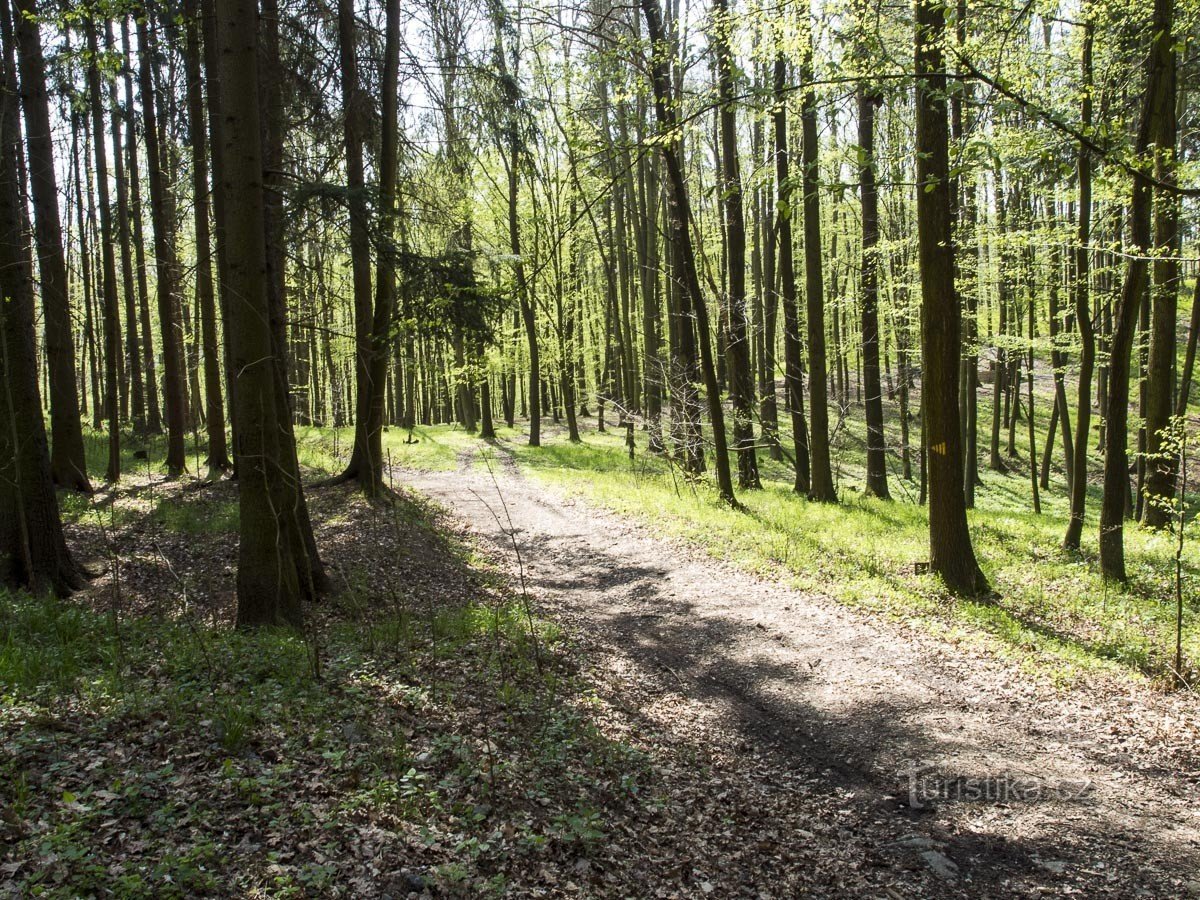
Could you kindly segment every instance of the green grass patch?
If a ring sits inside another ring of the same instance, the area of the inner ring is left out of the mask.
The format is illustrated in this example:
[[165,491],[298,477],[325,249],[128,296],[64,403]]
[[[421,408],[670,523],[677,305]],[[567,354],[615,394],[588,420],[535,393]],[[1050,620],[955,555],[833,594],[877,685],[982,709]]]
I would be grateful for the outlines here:
[[[684,539],[717,557],[761,575],[784,576],[800,589],[893,617],[913,620],[959,639],[982,638],[1002,652],[1012,654],[1054,676],[1070,679],[1090,669],[1162,677],[1173,662],[1175,615],[1173,594],[1174,536],[1150,532],[1131,522],[1126,527],[1126,552],[1131,581],[1126,588],[1106,583],[1098,576],[1096,520],[1100,489],[1092,488],[1082,553],[1061,550],[1068,512],[1064,478],[1056,470],[1050,491],[1042,491],[1042,514],[1032,513],[1029,476],[1020,459],[1010,460],[1010,475],[986,471],[969,518],[977,554],[999,598],[995,604],[952,601],[933,577],[915,574],[915,564],[928,559],[927,510],[916,504],[917,484],[900,479],[897,460],[890,460],[892,501],[878,501],[860,493],[865,477],[865,437],[859,424],[847,419],[836,434],[834,456],[841,502],[837,505],[810,503],[791,491],[791,468],[760,453],[764,489],[738,492],[745,510],[733,511],[719,502],[709,478],[689,481],[668,459],[644,452],[645,434],[638,432],[638,453],[630,460],[620,431],[599,434],[589,428],[582,443],[572,445],[561,434],[544,435],[542,448],[530,448],[518,436],[480,454],[510,454],[527,474],[644,522],[662,534]],[[1185,656],[1200,660],[1197,590],[1200,550],[1189,536],[1184,548]]]

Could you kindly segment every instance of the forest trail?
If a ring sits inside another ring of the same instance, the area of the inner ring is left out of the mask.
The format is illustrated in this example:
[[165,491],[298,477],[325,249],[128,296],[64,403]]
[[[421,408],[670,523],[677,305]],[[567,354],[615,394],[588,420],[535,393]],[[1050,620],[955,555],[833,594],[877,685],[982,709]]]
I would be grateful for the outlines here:
[[[1169,757],[1149,729],[1195,727],[1194,703],[1138,687],[1061,690],[1002,660],[905,625],[866,617],[831,601],[760,580],[673,542],[655,537],[641,526],[525,477],[499,445],[490,467],[466,453],[457,471],[400,473],[398,480],[445,506],[520,583],[522,574],[539,611],[563,623],[597,656],[589,662],[648,717],[670,720],[681,739],[699,734],[733,752],[763,752],[791,776],[800,771],[856,807],[856,822],[899,868],[927,868],[972,896],[1078,889],[1092,896],[1200,896],[1200,774],[1195,759]],[[1007,793],[999,799],[972,799],[972,790]],[[914,766],[921,772],[915,806],[910,791]]]

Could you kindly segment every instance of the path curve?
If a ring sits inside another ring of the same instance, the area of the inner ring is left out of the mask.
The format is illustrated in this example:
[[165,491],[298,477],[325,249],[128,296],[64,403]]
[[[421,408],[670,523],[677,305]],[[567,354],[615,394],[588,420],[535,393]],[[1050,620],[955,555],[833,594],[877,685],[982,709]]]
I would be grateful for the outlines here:
[[[853,793],[862,828],[874,828],[902,866],[927,866],[975,897],[1081,891],[1088,896],[1200,897],[1200,771],[1127,751],[1113,723],[1132,719],[1128,704],[1157,702],[1145,688],[1099,698],[1047,688],[1013,665],[967,651],[912,628],[868,617],[830,601],[753,577],[522,474],[500,445],[490,472],[465,453],[457,471],[400,473],[398,480],[442,505],[518,578],[523,575],[539,607],[612,657],[629,678],[681,693],[691,701],[704,730],[732,748],[769,752],[790,773],[805,771],[830,790]],[[971,791],[1006,795],[999,801],[973,800]],[[911,771],[918,770],[918,794],[913,797]]]

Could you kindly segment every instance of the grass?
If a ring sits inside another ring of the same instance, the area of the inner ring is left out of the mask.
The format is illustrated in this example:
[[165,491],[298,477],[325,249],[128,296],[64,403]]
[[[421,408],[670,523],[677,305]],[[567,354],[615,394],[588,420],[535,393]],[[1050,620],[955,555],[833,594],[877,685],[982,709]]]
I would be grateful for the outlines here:
[[[305,635],[282,629],[230,631],[178,616],[116,617],[67,601],[0,592],[0,894],[47,897],[321,896],[362,876],[371,865],[376,884],[391,870],[439,895],[492,896],[503,894],[513,859],[571,856],[605,836],[589,798],[605,789],[606,818],[633,798],[647,765],[639,750],[604,737],[593,723],[554,626],[530,618],[516,599],[491,592],[463,602],[428,596],[419,612],[396,609],[375,597],[339,596],[316,612]],[[623,779],[630,787],[619,797],[607,786]]]
[[[1080,554],[1060,549],[1068,512],[1065,478],[1056,471],[1049,491],[1042,491],[1042,514],[1032,513],[1027,458],[1011,460],[1009,475],[985,471],[969,521],[978,557],[999,598],[994,604],[951,600],[933,577],[915,574],[915,564],[928,558],[927,510],[915,503],[918,485],[901,480],[896,459],[889,475],[893,502],[863,497],[865,431],[860,420],[847,418],[835,437],[834,460],[841,502],[836,505],[810,503],[791,492],[791,468],[760,453],[764,490],[738,492],[743,511],[730,510],[719,501],[709,478],[690,482],[665,458],[644,452],[645,434],[638,433],[640,448],[634,459],[628,457],[623,433],[586,430],[583,443],[573,445],[554,429],[539,448],[529,448],[521,439],[502,441],[499,452],[510,453],[523,470],[558,487],[642,521],[660,533],[685,540],[753,573],[784,577],[800,589],[890,617],[911,620],[954,639],[979,640],[1051,676],[1068,681],[1088,671],[1104,670],[1131,676],[1165,677],[1173,663],[1175,616],[1173,588],[1175,537],[1128,523],[1125,533],[1129,586],[1108,585],[1098,576],[1096,518],[1100,499],[1098,486],[1089,490],[1089,520]],[[1184,549],[1184,653],[1192,661],[1200,660],[1196,589],[1200,550],[1189,537]],[[433,447],[439,429],[427,429]],[[1027,444],[1018,439],[1018,453],[1027,453]]]

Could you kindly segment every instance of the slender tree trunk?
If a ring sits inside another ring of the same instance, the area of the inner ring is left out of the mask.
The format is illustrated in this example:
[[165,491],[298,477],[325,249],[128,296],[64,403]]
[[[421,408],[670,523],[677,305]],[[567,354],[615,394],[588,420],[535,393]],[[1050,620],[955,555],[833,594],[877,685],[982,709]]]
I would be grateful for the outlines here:
[[164,173],[165,153],[161,143],[157,120],[153,71],[155,49],[147,20],[138,20],[140,86],[148,167],[157,280],[157,299],[163,351],[164,388],[168,442],[166,463],[169,476],[177,477],[185,471],[185,431],[188,415],[184,376],[184,359],[182,325],[179,319],[179,301],[180,269],[175,244],[175,200]]
[[237,389],[233,392],[238,408],[234,446],[239,478],[240,541],[237,580],[237,623],[241,627],[286,623],[297,627],[302,621],[302,601],[315,593],[310,560],[294,552],[303,542],[295,539],[293,510],[303,493],[286,458],[289,450],[294,456],[294,441],[285,425],[290,415],[277,390],[276,342],[273,336],[269,305],[258,64],[258,13],[256,0],[223,0],[215,4],[217,49],[221,65],[219,87],[225,145],[213,151],[223,155],[226,221],[222,223],[231,295],[239,300],[230,306]]
[[746,316],[745,257],[745,228],[742,185],[738,157],[735,101],[734,66],[730,47],[733,24],[727,0],[716,0],[713,33],[719,78],[721,106],[719,116],[721,147],[723,212],[728,251],[728,341],[729,379],[733,412],[733,440],[738,455],[739,487],[744,490],[761,487],[755,450],[752,417],[754,390]]
[[[660,148],[665,167],[670,199],[670,228],[681,269],[678,273],[685,301],[695,316],[702,370],[714,443],[719,491],[726,503],[736,504],[733,487],[724,426],[724,419],[711,344],[709,321],[704,297],[701,292],[690,228],[692,217],[686,182],[676,144],[663,140]],[[657,0],[640,0],[652,48],[652,77],[657,117],[661,131],[669,135],[676,129],[677,121],[674,93],[667,56],[667,47]]]
[[162,431],[162,422],[154,347],[152,335],[142,210],[140,167],[136,133],[136,116],[134,110],[132,64],[128,19],[121,19],[124,96],[124,104],[126,112],[126,143],[132,246],[133,244],[138,307],[138,317],[141,335],[142,370],[145,381],[146,422],[145,431],[156,435]]
[[808,497],[814,501],[837,502],[830,461],[827,393],[828,389],[824,308],[823,249],[821,237],[819,170],[816,93],[812,86],[812,36],[810,27],[806,40],[802,78],[806,83],[801,112],[805,284],[809,362],[810,424],[809,445],[811,460],[811,475]]
[[93,58],[88,70],[88,80],[93,131],[93,151],[95,156],[101,239],[104,343],[105,347],[105,393],[104,406],[109,432],[106,480],[114,483],[120,479],[121,470],[119,416],[118,361],[121,351],[119,305],[114,247],[116,236],[113,228],[109,192],[107,156],[104,139],[105,122],[99,67],[100,56],[95,22],[89,18],[86,24],[88,48]]
[[775,158],[776,210],[777,216],[776,227],[778,278],[780,286],[780,298],[784,314],[785,381],[787,405],[791,416],[795,470],[794,491],[807,495],[810,487],[809,446],[808,431],[803,412],[803,376],[795,279],[792,233],[792,185],[790,180],[787,117],[787,56],[780,50],[774,60],[774,81],[775,109],[773,115]]
[[375,386],[372,382],[371,361],[373,354],[373,311],[371,276],[371,247],[365,189],[363,146],[367,100],[360,87],[357,48],[357,27],[353,0],[338,0],[337,15],[344,125],[344,143],[346,162],[347,200],[350,216],[350,245],[355,327],[355,377],[356,391],[354,444],[350,460],[342,478],[356,480],[368,495],[374,495],[382,483],[382,460],[372,455],[369,419]]
[[916,134],[917,226],[922,295],[923,423],[927,433],[930,536],[930,568],[957,594],[976,596],[988,592],[988,586],[975,558],[966,517],[958,403],[959,356],[961,349],[961,313],[954,278],[954,248],[951,222],[946,81],[942,48],[946,33],[946,6],[942,0],[916,0],[915,56],[917,77]]
[[878,250],[879,230],[878,194],[876,186],[874,138],[875,111],[882,98],[870,92],[866,84],[859,84],[857,92],[859,135],[859,172],[862,213],[861,306],[863,369],[867,439],[866,494],[883,499],[890,499],[887,478],[879,354],[878,291],[879,254]]
[[[1076,323],[1080,340],[1080,352],[1073,463],[1070,490],[1070,516],[1063,544],[1066,549],[1079,550],[1086,505],[1091,414],[1091,386],[1096,350],[1090,287],[1090,256],[1087,248],[1091,239],[1092,177],[1090,151],[1080,142],[1077,159],[1078,205],[1077,237],[1074,259],[1072,287]],[[1083,83],[1081,106],[1081,126],[1086,135],[1091,126],[1092,104],[1091,100],[1093,28],[1090,18],[1085,16],[1082,55]],[[1090,8],[1084,10],[1090,17]]]
[[[22,192],[17,162],[21,155],[16,74],[4,58],[0,90],[0,585],[27,589],[34,593],[54,592],[62,597],[83,586],[82,572],[75,564],[66,546],[52,474],[38,384],[32,271],[25,235]],[[12,26],[7,3],[0,14],[4,43],[11,48]]]
[[[1148,528],[1161,529],[1169,526],[1173,516],[1177,451],[1171,447],[1170,431],[1177,358],[1179,251],[1179,197],[1161,190],[1155,204],[1155,255],[1151,301],[1151,320],[1145,388],[1145,453],[1143,457],[1146,472],[1142,495],[1142,521]],[[1176,150],[1178,134],[1176,53],[1172,47],[1167,64],[1167,86],[1156,139],[1155,174],[1161,184],[1174,185],[1177,180]]]
[[[230,468],[221,385],[222,375],[218,349],[209,216],[208,152],[204,140],[192,140],[192,163],[196,256],[196,296],[201,320],[206,430],[208,435],[208,465],[210,469],[222,470]],[[187,100],[189,129],[192,135],[207,135],[201,72],[200,28],[198,0],[188,0],[185,7]]]
[[[1101,570],[1106,579],[1126,581],[1123,534],[1126,499],[1129,488],[1128,447],[1128,420],[1130,357],[1148,274],[1146,256],[1151,244],[1152,187],[1150,177],[1140,169],[1133,177],[1133,193],[1130,208],[1130,248],[1122,294],[1115,315],[1109,355],[1109,371],[1105,434],[1104,485],[1100,523],[1100,548]],[[1160,131],[1160,118],[1175,113],[1167,108],[1173,81],[1173,0],[1155,0],[1142,113],[1134,151],[1143,157]]]
[[29,185],[32,198],[41,286],[50,405],[50,472],[56,486],[86,492],[92,491],[87,471],[76,377],[77,363],[69,298],[69,284],[63,240],[45,68],[35,0],[16,0],[15,28],[29,156]]

